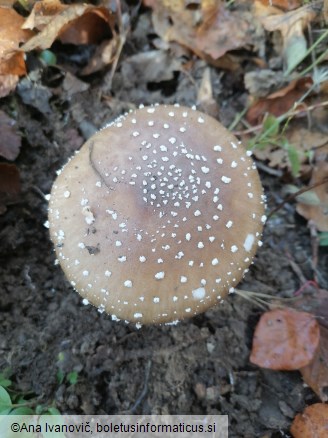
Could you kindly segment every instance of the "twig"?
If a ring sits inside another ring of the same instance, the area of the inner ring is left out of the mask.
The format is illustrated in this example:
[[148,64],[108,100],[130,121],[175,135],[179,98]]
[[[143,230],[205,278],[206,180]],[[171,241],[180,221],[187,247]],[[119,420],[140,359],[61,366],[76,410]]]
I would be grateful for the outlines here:
[[316,273],[318,264],[318,258],[319,242],[316,225],[315,224],[313,220],[309,220],[308,222],[308,226],[310,230],[311,241],[312,251],[312,260],[315,280],[318,281],[316,277]]
[[[322,107],[328,106],[328,101],[324,101],[319,103],[308,106],[305,108],[301,108],[297,110],[288,112],[279,117],[278,116],[278,121],[281,122],[291,117],[298,116],[302,116],[307,115],[308,112],[316,109]],[[245,130],[237,131],[233,131],[233,134],[239,136],[253,133],[254,132],[261,130],[263,127],[263,123],[260,124]]]
[[274,209],[269,212],[268,217],[269,218],[275,213],[279,210],[287,203],[294,200],[300,195],[314,188],[324,184],[328,182],[328,177],[325,177],[320,181],[311,185],[308,187],[304,187],[299,190],[296,192],[288,196],[279,204]]
[[287,258],[292,269],[299,279],[301,283],[302,284],[306,284],[307,280],[303,274],[302,270],[301,270],[297,264],[293,259],[291,254],[287,251],[285,251]]

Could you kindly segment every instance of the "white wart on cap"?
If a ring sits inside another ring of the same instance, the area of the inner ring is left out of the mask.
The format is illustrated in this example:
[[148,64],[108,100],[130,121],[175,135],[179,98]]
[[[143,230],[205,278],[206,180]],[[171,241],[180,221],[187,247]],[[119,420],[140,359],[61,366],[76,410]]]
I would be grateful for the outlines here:
[[58,175],[52,189],[49,208],[50,233],[55,246],[58,259],[67,277],[76,290],[92,304],[112,315],[112,319],[122,319],[138,324],[174,322],[200,313],[221,301],[240,281],[251,262],[257,248],[265,219],[263,190],[254,163],[235,137],[214,119],[193,109],[176,106],[159,105],[152,107],[144,107],[121,117],[89,139]]

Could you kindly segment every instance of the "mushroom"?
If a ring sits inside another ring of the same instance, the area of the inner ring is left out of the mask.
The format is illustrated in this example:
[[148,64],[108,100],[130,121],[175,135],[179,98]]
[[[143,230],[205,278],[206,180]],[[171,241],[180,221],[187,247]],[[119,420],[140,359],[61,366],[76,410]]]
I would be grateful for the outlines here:
[[235,137],[216,120],[196,110],[176,105],[156,105],[149,107],[143,107],[122,116],[90,138],[60,172],[53,185],[49,206],[49,219],[50,233],[60,264],[72,286],[89,302],[110,314],[114,320],[122,319],[136,323],[137,327],[151,323],[175,323],[180,320],[200,313],[220,302],[230,293],[246,273],[258,247],[264,222],[264,196],[258,173],[252,159]]

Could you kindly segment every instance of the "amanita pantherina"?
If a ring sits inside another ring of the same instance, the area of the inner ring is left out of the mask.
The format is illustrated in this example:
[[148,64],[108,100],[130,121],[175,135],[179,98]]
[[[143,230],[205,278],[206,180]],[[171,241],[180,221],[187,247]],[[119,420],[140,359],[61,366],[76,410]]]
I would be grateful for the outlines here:
[[219,302],[236,286],[247,270],[257,249],[264,221],[264,198],[257,170],[249,155],[233,135],[214,119],[193,109],[176,106],[156,105],[152,107],[142,107],[119,118],[88,140],[81,149],[59,173],[51,192],[49,211],[50,232],[60,264],[74,288],[86,299],[100,309],[111,314],[113,319],[123,319],[137,324],[174,322],[202,312]]

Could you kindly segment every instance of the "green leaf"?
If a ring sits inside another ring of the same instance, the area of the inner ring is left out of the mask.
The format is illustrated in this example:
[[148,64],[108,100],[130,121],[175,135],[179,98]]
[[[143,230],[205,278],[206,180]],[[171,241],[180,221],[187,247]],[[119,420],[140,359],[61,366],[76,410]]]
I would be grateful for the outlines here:
[[265,138],[269,138],[276,137],[279,133],[280,123],[278,119],[273,115],[272,114],[268,114],[263,123],[263,126],[261,138],[262,142]]
[[62,384],[64,380],[65,376],[64,372],[60,369],[58,369],[57,374],[57,382],[60,384]]
[[7,409],[12,407],[12,404],[11,399],[9,394],[4,387],[0,386],[0,413],[4,414],[3,413],[3,411],[7,410]]
[[59,352],[58,355],[58,362],[63,362],[65,358],[64,352]]
[[10,408],[2,410],[0,412],[0,418],[1,416],[5,416],[9,415],[12,409]]
[[286,62],[286,67],[287,71],[292,71],[304,58],[306,54],[307,50],[307,43],[305,37],[302,35],[296,34],[298,35],[291,36],[288,40],[284,53],[284,57]]
[[299,153],[295,147],[286,142],[285,146],[287,149],[288,157],[291,167],[291,169],[293,176],[298,176],[300,169],[301,165]]
[[10,415],[33,415],[34,413],[33,409],[30,408],[26,406],[27,407],[20,407],[13,409],[10,413]]
[[[321,202],[314,190],[308,190],[296,196],[297,201],[304,204],[308,205],[317,206],[321,204]],[[291,184],[287,184],[284,188],[284,192],[287,194],[295,194],[299,192],[301,188]]]
[[44,412],[45,408],[43,405],[37,405],[35,409],[35,413],[38,415],[40,415]]
[[319,233],[319,245],[322,246],[328,246],[328,232],[323,232]]
[[77,383],[78,379],[78,372],[76,371],[72,371],[67,374],[67,378],[68,382],[72,385],[75,385]]
[[57,408],[53,407],[49,407],[46,412],[50,414],[51,415],[61,415],[60,411]]
[[2,380],[0,376],[0,386],[5,387],[3,388],[7,388],[12,385],[12,381],[8,379],[3,378]]
[[12,397],[14,404],[19,404],[19,405],[28,403],[28,399],[27,401],[24,397],[25,396],[20,394],[18,395],[14,398]]

